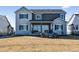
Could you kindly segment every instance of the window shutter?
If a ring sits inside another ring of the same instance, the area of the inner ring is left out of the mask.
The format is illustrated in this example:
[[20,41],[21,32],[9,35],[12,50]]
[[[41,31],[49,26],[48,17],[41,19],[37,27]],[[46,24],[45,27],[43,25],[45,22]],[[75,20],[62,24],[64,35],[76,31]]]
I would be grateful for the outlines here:
[[61,25],[61,30],[63,30],[63,25]]
[[26,30],[28,30],[28,25],[26,25]]

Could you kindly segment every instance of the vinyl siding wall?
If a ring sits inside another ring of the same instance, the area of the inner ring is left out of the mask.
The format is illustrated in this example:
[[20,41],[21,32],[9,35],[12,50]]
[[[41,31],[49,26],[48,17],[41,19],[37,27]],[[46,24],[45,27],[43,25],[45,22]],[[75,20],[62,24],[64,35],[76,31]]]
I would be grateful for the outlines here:
[[[22,10],[16,13],[16,35],[20,34],[24,35],[25,34],[29,34],[31,30],[30,28],[30,24],[29,20],[33,19],[32,18],[32,13],[26,10]],[[19,18],[19,14],[28,14],[28,19],[21,19]],[[19,30],[19,26],[22,25],[24,26],[24,29],[21,31]],[[28,30],[27,32],[26,27],[28,24]]]
[[[53,20],[59,17],[61,17],[61,14],[44,14],[40,14],[42,18],[41,20],[43,21],[48,20]],[[35,16],[38,14],[33,14],[32,12],[32,20],[37,20]],[[62,14],[63,16],[64,21],[65,19],[65,14]]]

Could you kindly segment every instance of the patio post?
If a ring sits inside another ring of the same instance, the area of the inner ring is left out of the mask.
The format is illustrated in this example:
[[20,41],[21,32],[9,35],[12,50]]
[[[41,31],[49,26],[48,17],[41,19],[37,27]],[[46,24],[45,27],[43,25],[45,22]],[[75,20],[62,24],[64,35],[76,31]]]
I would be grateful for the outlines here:
[[41,38],[42,36],[42,20],[41,22]]

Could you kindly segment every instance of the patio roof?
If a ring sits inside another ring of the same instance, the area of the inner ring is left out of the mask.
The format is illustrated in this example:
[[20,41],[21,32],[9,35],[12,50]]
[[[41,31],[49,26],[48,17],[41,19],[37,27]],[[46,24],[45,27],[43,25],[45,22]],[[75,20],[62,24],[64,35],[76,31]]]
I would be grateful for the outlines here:
[[35,20],[32,21],[31,19],[30,23],[51,23],[53,22],[48,20],[47,22],[47,20],[43,21],[39,21],[41,20],[37,21],[36,20],[34,21]]

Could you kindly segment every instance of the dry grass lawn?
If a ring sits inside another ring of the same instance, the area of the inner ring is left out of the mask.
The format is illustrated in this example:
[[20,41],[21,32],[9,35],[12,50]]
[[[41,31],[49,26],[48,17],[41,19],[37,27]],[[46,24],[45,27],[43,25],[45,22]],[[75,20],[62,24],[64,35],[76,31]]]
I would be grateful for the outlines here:
[[32,52],[30,51],[34,52],[38,51],[39,52],[43,51],[44,52],[57,51],[79,51],[79,40],[63,39],[59,39],[45,38],[36,37],[28,36],[22,36],[18,37],[14,37],[8,38],[0,39],[0,51],[9,51],[14,52],[19,51],[17,52],[21,51],[25,52],[23,51],[27,51],[30,52],[28,51]]

